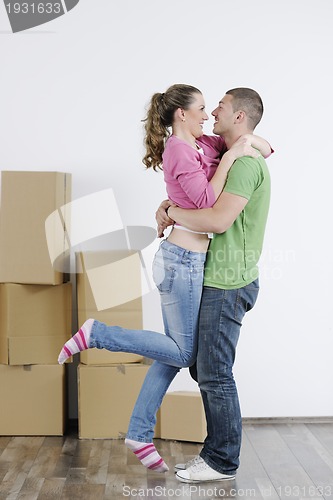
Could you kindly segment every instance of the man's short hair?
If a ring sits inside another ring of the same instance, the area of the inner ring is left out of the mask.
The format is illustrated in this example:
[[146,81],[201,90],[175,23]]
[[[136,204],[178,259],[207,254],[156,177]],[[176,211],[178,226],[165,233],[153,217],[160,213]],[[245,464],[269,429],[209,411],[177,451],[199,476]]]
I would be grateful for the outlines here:
[[241,110],[245,112],[248,118],[250,129],[251,127],[253,131],[260,121],[262,117],[264,109],[262,100],[259,94],[255,90],[248,88],[237,88],[226,91],[226,94],[233,96],[232,105],[234,112]]

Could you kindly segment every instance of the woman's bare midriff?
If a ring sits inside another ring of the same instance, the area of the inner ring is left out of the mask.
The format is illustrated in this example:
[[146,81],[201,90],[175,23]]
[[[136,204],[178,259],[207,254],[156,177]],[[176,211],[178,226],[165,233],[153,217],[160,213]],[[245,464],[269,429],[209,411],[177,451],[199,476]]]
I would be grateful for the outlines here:
[[171,232],[167,239],[169,242],[188,250],[201,253],[206,253],[208,248],[209,242],[209,237],[205,234],[200,234],[194,233],[174,227]]

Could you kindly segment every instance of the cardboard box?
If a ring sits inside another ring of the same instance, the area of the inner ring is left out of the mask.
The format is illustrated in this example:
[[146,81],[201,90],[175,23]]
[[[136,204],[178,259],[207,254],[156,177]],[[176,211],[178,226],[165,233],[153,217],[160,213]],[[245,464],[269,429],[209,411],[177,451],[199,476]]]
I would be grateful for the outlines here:
[[[141,266],[138,253],[133,251],[94,251],[78,253],[76,257],[77,269],[77,290],[78,320],[80,327],[89,317],[110,325],[116,325],[131,329],[141,330],[143,326],[143,320],[141,290]],[[112,352],[102,349],[89,349],[79,354],[81,363],[92,365],[101,365],[127,363],[137,363],[142,361],[143,357],[135,354],[118,352]],[[99,298],[105,296],[108,304],[115,305],[100,311],[97,304]],[[137,295],[138,298],[118,304],[123,300]],[[126,297],[127,289],[131,295]]]
[[58,355],[63,345],[71,336],[72,296],[72,287],[70,283],[55,286],[37,285],[28,285],[7,283],[0,285],[0,363],[14,365],[37,364],[57,364]]
[[[81,363],[78,367],[79,419],[79,439],[90,438],[112,438],[117,439],[122,438],[126,435],[131,415],[138,395],[150,365],[132,363],[114,366],[88,366]],[[154,437],[158,437],[158,425],[156,425],[157,431]]]
[[[1,176],[0,244],[0,282],[7,282],[31,284],[60,284],[67,280],[62,272],[55,270],[50,257],[45,227],[46,220],[50,214],[70,201],[71,193],[71,174],[55,172],[38,172],[4,171]],[[62,232],[57,231],[58,237],[50,239],[57,245],[57,253],[68,250],[68,245],[65,233],[65,224],[63,221]],[[48,231],[53,231],[53,227]]]
[[200,392],[180,391],[167,393],[165,396],[161,406],[161,438],[166,439],[184,441],[189,441],[201,443],[206,439],[206,420]]
[[0,365],[0,435],[7,435],[11,436],[20,435],[63,435],[65,428],[65,367],[58,365],[8,366]]

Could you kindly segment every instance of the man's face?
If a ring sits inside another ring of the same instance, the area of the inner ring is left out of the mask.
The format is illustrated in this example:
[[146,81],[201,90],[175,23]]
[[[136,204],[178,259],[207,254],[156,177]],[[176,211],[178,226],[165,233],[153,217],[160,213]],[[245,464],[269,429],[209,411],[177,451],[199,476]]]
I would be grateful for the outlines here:
[[233,129],[235,122],[236,112],[233,111],[232,102],[234,96],[227,94],[220,100],[218,107],[212,111],[212,115],[214,116],[215,120],[213,128],[213,133],[222,136],[227,132],[229,132]]

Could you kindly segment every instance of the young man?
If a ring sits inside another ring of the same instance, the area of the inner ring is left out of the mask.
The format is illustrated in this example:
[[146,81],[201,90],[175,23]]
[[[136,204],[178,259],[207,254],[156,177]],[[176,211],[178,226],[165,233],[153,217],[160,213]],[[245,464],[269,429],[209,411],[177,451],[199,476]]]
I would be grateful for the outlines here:
[[[261,253],[270,199],[270,177],[264,158],[243,157],[236,160],[230,171],[223,191],[212,208],[196,210],[181,209],[164,201],[156,214],[160,236],[166,226],[175,221],[193,231],[205,231],[215,233],[207,254],[203,292],[200,312],[197,375],[207,420],[207,435],[201,454],[186,464],[178,464],[176,477],[181,481],[191,483],[234,479],[239,463],[242,429],[241,414],[236,386],[233,376],[235,353],[243,317],[255,304],[259,289],[257,263]],[[238,88],[228,91],[212,114],[215,118],[213,132],[223,137],[229,149],[242,134],[252,134],[263,114],[263,105],[260,96],[253,89]]]

